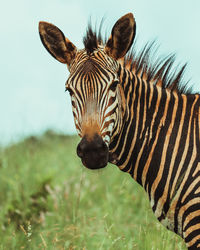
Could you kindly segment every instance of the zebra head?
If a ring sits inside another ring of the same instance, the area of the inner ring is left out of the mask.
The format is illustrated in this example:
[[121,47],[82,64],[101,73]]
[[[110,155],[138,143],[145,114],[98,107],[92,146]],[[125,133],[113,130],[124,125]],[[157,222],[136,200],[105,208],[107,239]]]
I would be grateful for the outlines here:
[[135,24],[133,15],[129,13],[118,20],[113,27],[111,35],[105,45],[102,41],[101,37],[96,35],[89,26],[83,41],[86,48],[80,50],[70,41],[64,35],[60,29],[50,23],[42,22],[39,23],[39,32],[43,44],[50,54],[62,63],[67,64],[70,74],[66,84],[66,90],[68,90],[71,96],[72,108],[76,128],[78,133],[82,139],[77,147],[77,153],[85,166],[91,169],[97,169],[105,167],[109,160],[109,145],[113,137],[123,124],[124,117],[127,111],[126,102],[122,85],[122,79],[120,79],[120,65],[119,61],[123,58],[131,46],[135,35]]

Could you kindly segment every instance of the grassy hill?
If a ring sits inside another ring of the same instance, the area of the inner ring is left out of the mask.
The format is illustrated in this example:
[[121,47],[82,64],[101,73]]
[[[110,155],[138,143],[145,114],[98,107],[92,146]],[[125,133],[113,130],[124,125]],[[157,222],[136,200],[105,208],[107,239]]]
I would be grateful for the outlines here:
[[167,230],[155,219],[150,207],[147,196],[140,186],[132,180],[130,176],[122,172],[115,165],[108,165],[104,170],[91,171],[83,167],[76,154],[76,146],[79,139],[74,136],[59,135],[49,131],[39,137],[30,137],[16,144],[0,150],[0,220],[1,224],[0,231],[0,249],[86,249],[90,250],[99,249],[136,249],[143,250],[154,249],[165,250],[186,249],[182,239]]

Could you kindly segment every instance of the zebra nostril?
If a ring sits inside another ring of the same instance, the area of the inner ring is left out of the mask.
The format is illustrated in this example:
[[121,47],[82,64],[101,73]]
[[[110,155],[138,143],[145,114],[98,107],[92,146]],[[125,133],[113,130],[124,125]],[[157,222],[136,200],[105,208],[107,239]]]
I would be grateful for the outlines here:
[[79,143],[77,147],[77,154],[81,159],[83,156],[83,149],[82,151],[81,143]]
[[107,150],[107,146],[105,142],[102,140],[102,142],[98,145],[97,150],[101,151],[99,152],[105,152],[103,151]]

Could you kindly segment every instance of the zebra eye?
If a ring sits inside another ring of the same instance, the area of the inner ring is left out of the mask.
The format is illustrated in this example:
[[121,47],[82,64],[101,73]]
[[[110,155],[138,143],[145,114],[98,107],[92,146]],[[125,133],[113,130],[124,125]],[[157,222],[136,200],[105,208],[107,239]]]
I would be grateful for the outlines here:
[[66,87],[66,91],[68,91],[71,97],[73,95],[73,91],[68,87]]
[[119,83],[119,81],[113,81],[110,87],[110,90],[115,91],[117,86]]

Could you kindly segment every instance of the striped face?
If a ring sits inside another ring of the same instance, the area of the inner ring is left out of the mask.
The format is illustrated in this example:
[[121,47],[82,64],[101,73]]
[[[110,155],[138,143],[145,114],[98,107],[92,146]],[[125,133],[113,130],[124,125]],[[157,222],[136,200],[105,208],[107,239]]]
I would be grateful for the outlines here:
[[69,78],[66,83],[66,89],[70,92],[75,125],[78,133],[82,139],[77,148],[77,153],[86,167],[93,169],[103,168],[107,165],[109,158],[109,144],[113,135],[113,131],[117,131],[122,124],[125,101],[122,87],[119,81],[118,73],[120,65],[117,61],[123,58],[131,46],[135,35],[135,24],[133,16],[130,12],[118,20],[113,27],[110,38],[103,46],[102,38],[93,31],[89,25],[87,33],[83,41],[86,49],[78,50],[75,45],[66,38],[60,29],[50,23],[44,22],[39,22],[39,31],[42,43],[51,55],[61,62],[67,64],[70,74]]
[[119,81],[117,71],[118,64],[105,53],[102,49],[98,49],[88,56],[86,51],[82,50],[78,52],[70,68],[70,75],[66,83],[66,88],[70,93],[75,124],[78,134],[82,137],[86,136],[89,141],[96,135],[100,135],[108,147],[113,129],[115,126],[118,109],[118,102],[117,97],[119,92],[117,90]]
[[[92,164],[90,164],[92,157],[94,156],[95,167],[97,166],[96,162],[100,161],[98,168],[106,166],[108,161],[108,149],[113,130],[118,123],[119,113],[119,99],[121,100],[119,88],[119,81],[117,73],[118,63],[106,54],[103,48],[99,48],[92,53],[89,56],[85,50],[78,51],[74,60],[70,67],[70,75],[66,83],[66,88],[69,92],[71,96],[73,114],[74,116],[74,120],[77,131],[82,140],[78,146],[77,151],[78,155],[81,157],[83,164],[90,168],[94,168]],[[86,154],[89,150],[90,153],[87,158]]]

